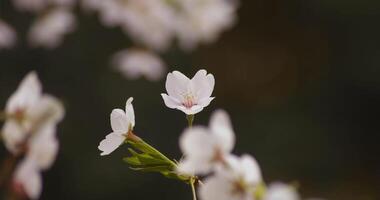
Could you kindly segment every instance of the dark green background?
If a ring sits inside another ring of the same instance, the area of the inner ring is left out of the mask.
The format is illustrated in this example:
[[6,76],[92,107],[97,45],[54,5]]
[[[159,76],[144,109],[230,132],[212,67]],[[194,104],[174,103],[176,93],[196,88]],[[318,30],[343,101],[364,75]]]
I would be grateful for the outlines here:
[[[179,70],[191,76],[200,68],[204,68],[215,75],[216,83],[214,94],[216,98],[209,107],[196,116],[195,124],[207,124],[211,111],[223,107],[230,113],[237,136],[236,154],[249,153],[255,156],[261,165],[264,176],[267,181],[281,180],[289,182],[296,181],[300,182],[300,190],[304,197],[322,197],[339,200],[379,200],[380,172],[379,130],[380,132],[380,2],[375,0],[356,1],[340,0],[247,0],[242,2],[239,11],[239,23],[230,31],[224,33],[216,44],[204,46],[192,53],[182,52],[174,48],[163,55],[171,70]],[[184,115],[180,112],[168,109],[164,106],[160,93],[165,92],[164,81],[155,83],[144,80],[128,81],[110,67],[109,58],[113,53],[130,45],[130,41],[117,29],[107,29],[101,26],[95,16],[79,14],[79,25],[76,32],[66,37],[65,43],[56,50],[29,49],[22,38],[15,50],[0,51],[0,102],[3,108],[8,97],[16,88],[19,82],[28,71],[36,70],[40,76],[45,91],[63,99],[67,113],[65,119],[59,126],[59,136],[61,143],[61,151],[53,168],[44,174],[44,190],[41,199],[87,199],[91,200],[110,199],[191,199],[191,191],[187,185],[152,174],[140,174],[130,170],[120,159],[127,153],[125,146],[106,157],[100,157],[97,148],[99,142],[110,132],[109,115],[113,108],[123,108],[128,97],[133,96],[136,115],[136,133],[161,150],[174,158],[179,158],[178,138],[186,123]],[[21,35],[25,34],[33,16],[15,11],[8,0],[0,0],[0,17],[13,24]],[[2,146],[2,156],[7,156]]]

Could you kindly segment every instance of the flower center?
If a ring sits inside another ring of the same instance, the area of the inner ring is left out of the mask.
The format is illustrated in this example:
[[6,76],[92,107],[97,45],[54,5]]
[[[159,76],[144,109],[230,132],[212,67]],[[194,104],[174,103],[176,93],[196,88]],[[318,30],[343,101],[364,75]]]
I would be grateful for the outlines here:
[[190,94],[186,94],[185,96],[184,94],[184,102],[183,100],[182,105],[186,107],[186,108],[190,108],[195,105],[196,105],[195,100],[195,99],[194,95]]

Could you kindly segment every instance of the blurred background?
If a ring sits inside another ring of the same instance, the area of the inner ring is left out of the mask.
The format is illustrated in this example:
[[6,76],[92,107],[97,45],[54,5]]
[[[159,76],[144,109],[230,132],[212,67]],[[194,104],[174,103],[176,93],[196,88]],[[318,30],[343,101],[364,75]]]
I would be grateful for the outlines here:
[[[237,136],[235,152],[239,154],[248,153],[254,155],[259,162],[267,182],[279,180],[299,183],[299,189],[303,197],[319,197],[335,200],[380,200],[380,150],[379,146],[380,82],[380,1],[314,0],[247,0],[241,2],[238,12],[239,21],[231,30],[224,32],[216,43],[202,46],[194,52],[185,52],[173,47],[163,55],[170,71],[178,70],[191,77],[199,69],[203,68],[215,75],[216,83],[214,94],[217,98],[205,110],[196,116],[195,124],[207,124],[211,112],[218,108],[226,109],[230,113]],[[7,99],[27,72],[36,69],[44,86],[44,91],[59,97],[65,103],[66,117],[59,127],[60,153],[52,169],[44,173],[44,188],[41,200],[86,199],[96,200],[107,199],[191,199],[191,191],[188,186],[179,182],[166,179],[157,174],[142,174],[132,171],[120,159],[128,152],[126,147],[120,148],[110,156],[100,157],[97,145],[110,132],[109,115],[113,108],[123,108],[128,97],[133,96],[136,115],[136,133],[171,157],[180,158],[178,138],[187,123],[182,112],[169,109],[164,106],[160,93],[165,92],[165,79],[154,83],[141,78],[135,81],[127,80],[110,66],[109,59],[111,54],[129,45],[131,41],[117,28],[104,28],[96,17],[78,12],[80,26],[65,38],[65,42],[57,49],[51,50],[29,48],[22,39],[16,47],[10,50],[0,51],[0,104],[3,108]],[[13,25],[19,34],[23,34],[32,17],[28,14],[17,12],[7,0],[0,0],[0,16]],[[6,150],[2,145],[1,156],[6,157]]]

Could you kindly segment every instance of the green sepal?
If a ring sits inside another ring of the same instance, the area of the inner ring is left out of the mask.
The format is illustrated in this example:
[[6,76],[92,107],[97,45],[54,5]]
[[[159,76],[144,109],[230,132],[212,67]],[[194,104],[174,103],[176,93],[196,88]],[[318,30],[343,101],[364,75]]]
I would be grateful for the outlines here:
[[181,175],[176,172],[177,165],[176,162],[171,160],[164,155],[156,149],[145,142],[141,140],[142,141],[135,141],[127,140],[126,143],[130,144],[133,148],[128,149],[131,155],[123,158],[123,161],[127,162],[132,170],[144,172],[155,172],[160,173],[164,176],[168,178],[175,179],[186,182],[190,180],[190,176]]

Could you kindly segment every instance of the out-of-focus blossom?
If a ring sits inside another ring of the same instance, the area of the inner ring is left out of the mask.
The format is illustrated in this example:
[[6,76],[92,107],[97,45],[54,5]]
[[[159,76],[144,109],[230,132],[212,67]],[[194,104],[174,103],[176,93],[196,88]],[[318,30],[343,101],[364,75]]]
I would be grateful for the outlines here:
[[12,27],[5,22],[0,19],[0,50],[2,49],[6,49],[11,47],[16,43],[17,37],[16,33]]
[[37,199],[39,198],[42,191],[42,178],[39,170],[37,166],[34,162],[33,160],[23,160],[17,167],[14,175],[13,182],[15,188],[20,188],[21,190],[22,191],[16,190],[25,194],[26,194],[27,197],[31,199]]
[[44,10],[49,8],[49,6],[62,6],[66,7],[73,6],[76,2],[76,0],[13,0],[14,5],[18,10],[22,11],[37,12],[41,12]]
[[179,163],[178,170],[179,172],[187,174],[205,174],[209,172],[218,164],[225,164],[235,144],[235,137],[228,115],[225,111],[218,110],[211,117],[209,128],[197,126],[186,130],[180,138],[180,147],[185,156],[185,158]]
[[21,146],[28,135],[34,134],[43,127],[47,125],[54,125],[63,119],[64,111],[62,104],[58,100],[51,96],[47,95],[42,95],[42,90],[41,85],[35,72],[31,72],[25,77],[16,91],[11,96],[8,100],[6,105],[5,112],[7,119],[2,130],[2,137],[8,150],[14,154],[20,151],[23,147]]
[[57,139],[55,135],[56,131],[56,127],[52,125],[49,124],[45,126],[40,128],[35,134],[35,136],[31,138],[28,144],[28,150],[25,159],[29,159],[34,161],[40,170],[45,170],[49,168],[50,168],[54,161],[58,152],[59,144]]
[[130,79],[136,79],[142,76],[151,81],[157,81],[161,79],[164,75],[165,71],[166,71],[165,66],[161,58],[151,52],[144,50],[131,49],[129,50],[124,50],[116,54],[113,58],[113,62],[118,70],[125,76]]
[[167,75],[166,85],[166,89],[168,94],[161,94],[163,98],[165,105],[170,108],[180,110],[187,115],[193,115],[201,111],[215,98],[211,96],[214,88],[215,82],[214,76],[211,74],[207,74],[207,70],[199,70],[194,76],[191,80],[180,72],[175,70]]
[[210,177],[206,178],[203,185],[200,185],[199,194],[202,200],[255,200],[255,193],[257,186],[261,183],[262,179],[261,172],[257,163],[255,159],[248,155],[244,155],[240,158],[230,156],[230,160],[234,160],[229,162],[230,166],[227,168],[223,168],[223,170],[218,170],[215,174]]
[[108,155],[118,148],[126,139],[128,135],[133,129],[135,125],[135,118],[134,109],[132,104],[133,98],[131,97],[127,100],[126,105],[125,113],[123,110],[119,109],[114,109],[111,113],[110,117],[111,125],[113,132],[107,135],[106,138],[101,141],[98,147],[99,150],[102,151],[101,156]]
[[179,13],[176,16],[176,33],[182,48],[187,49],[192,49],[197,46],[198,43],[207,43],[215,41],[223,30],[230,28],[236,20],[237,1],[232,0],[180,0],[176,1]]
[[277,182],[275,183],[270,184],[264,197],[264,200],[299,200],[301,199],[295,188],[289,185],[283,183]]
[[28,39],[30,44],[35,47],[41,46],[47,48],[54,48],[61,44],[64,38],[64,35],[71,32],[75,29],[76,23],[74,15],[72,14],[70,10],[62,8],[57,8],[40,17],[32,26],[28,35]]
[[84,6],[90,9],[95,9],[99,11],[101,20],[104,25],[113,27],[114,26],[121,26],[126,33],[135,41],[147,47],[157,50],[165,50],[170,45],[174,30],[174,21],[175,17],[173,15],[172,9],[165,1],[157,0],[130,0],[126,1],[122,0],[109,0],[105,1],[85,0]]

